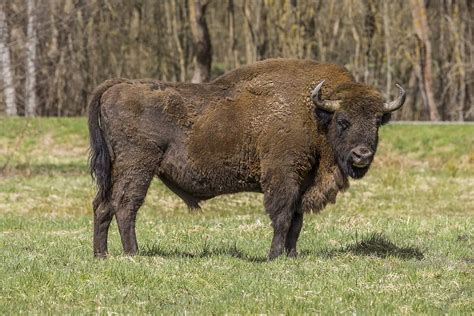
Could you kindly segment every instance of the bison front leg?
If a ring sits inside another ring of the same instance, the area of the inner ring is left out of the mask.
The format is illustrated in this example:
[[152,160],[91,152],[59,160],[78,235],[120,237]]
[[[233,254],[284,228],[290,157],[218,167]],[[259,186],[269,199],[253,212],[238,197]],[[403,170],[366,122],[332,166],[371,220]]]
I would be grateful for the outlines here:
[[269,213],[274,231],[271,247],[267,258],[270,260],[274,259],[282,254],[286,243],[287,236],[289,232],[299,199],[299,192],[298,187],[295,183],[281,182],[278,184],[272,185],[265,190],[264,197],[265,210]]

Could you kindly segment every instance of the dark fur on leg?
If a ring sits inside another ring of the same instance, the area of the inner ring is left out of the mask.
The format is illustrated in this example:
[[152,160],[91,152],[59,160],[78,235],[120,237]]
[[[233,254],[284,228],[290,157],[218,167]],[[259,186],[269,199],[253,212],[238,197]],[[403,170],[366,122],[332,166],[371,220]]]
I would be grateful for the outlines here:
[[[108,252],[107,245],[108,230],[114,213],[112,208],[109,203],[99,203],[94,209],[94,222],[93,243],[94,255],[95,257],[104,258],[106,257]],[[96,200],[94,204],[98,203]]]
[[288,257],[297,257],[297,252],[296,248],[297,242],[298,239],[302,228],[303,222],[303,214],[301,210],[298,210],[298,211],[294,213],[292,221],[286,238],[285,247],[286,252]]
[[123,247],[124,253],[127,255],[135,255],[138,251],[138,245],[136,237],[135,226],[136,218],[138,210],[143,203],[153,176],[151,173],[144,172],[145,168],[140,168],[128,173],[117,181],[116,187],[119,188],[117,196],[114,195],[115,202],[117,205],[116,218]]
[[295,183],[281,182],[281,185],[271,187],[266,191],[264,199],[265,208],[269,214],[272,221],[272,224],[274,231],[271,247],[267,259],[272,260],[279,256],[283,253],[287,235],[291,225],[291,222],[299,202],[300,196],[299,189]]

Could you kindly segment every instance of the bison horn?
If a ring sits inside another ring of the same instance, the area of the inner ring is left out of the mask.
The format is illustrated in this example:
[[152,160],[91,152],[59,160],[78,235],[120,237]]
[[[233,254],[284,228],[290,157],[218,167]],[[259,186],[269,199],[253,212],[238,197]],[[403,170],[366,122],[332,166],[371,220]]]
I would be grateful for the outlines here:
[[406,93],[405,91],[400,85],[396,84],[400,91],[399,96],[398,98],[390,102],[384,104],[384,111],[385,113],[392,112],[398,109],[404,104],[406,97]]
[[323,84],[325,80],[323,80],[315,87],[311,94],[311,97],[314,103],[320,108],[329,112],[334,112],[340,108],[340,101],[338,100],[325,100],[321,99],[321,95],[320,91]]

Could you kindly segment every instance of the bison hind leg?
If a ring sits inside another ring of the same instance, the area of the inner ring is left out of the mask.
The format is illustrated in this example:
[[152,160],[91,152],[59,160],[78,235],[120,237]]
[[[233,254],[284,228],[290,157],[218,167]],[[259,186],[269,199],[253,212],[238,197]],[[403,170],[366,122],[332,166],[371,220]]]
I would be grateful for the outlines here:
[[118,178],[114,185],[112,190],[113,204],[116,211],[115,214],[123,247],[124,253],[128,255],[135,255],[138,250],[135,228],[136,217],[139,209],[143,203],[145,198],[153,176],[152,170],[148,170],[145,168],[141,168],[126,173]]
[[112,186],[109,198],[109,203],[112,209],[116,219],[123,247],[124,253],[128,255],[135,255],[138,251],[138,247],[135,229],[135,224],[138,211],[143,203],[154,175],[156,166],[159,165],[159,156],[154,155],[135,149],[130,149],[130,151],[122,154],[113,162],[112,169]]
[[104,258],[107,256],[108,251],[107,244],[108,232],[110,224],[114,214],[114,211],[110,202],[106,199],[104,199],[98,194],[93,203],[93,210],[94,214],[93,223],[94,230],[93,234],[93,249],[95,257]]

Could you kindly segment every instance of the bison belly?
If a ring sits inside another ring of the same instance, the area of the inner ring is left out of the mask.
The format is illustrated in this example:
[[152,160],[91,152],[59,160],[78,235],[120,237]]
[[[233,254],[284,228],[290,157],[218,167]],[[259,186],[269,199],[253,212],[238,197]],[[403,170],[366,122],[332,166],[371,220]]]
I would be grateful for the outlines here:
[[196,197],[206,199],[222,194],[246,191],[260,191],[259,175],[260,171],[259,161],[253,141],[249,131],[249,127],[245,125],[245,119],[242,112],[237,111],[232,107],[224,107],[218,110],[210,111],[197,118],[187,135],[182,141],[173,144],[166,153],[161,166],[162,176],[183,190]]
[[[260,184],[257,176],[251,176],[247,166],[239,165],[235,160],[230,157],[227,159],[210,159],[205,163],[201,160],[203,156],[190,156],[185,144],[170,146],[166,152],[163,160],[160,165],[160,171],[158,175],[169,188],[182,197],[179,191],[198,200],[205,200],[223,194],[247,191],[260,191]],[[206,147],[202,149],[206,152]]]

